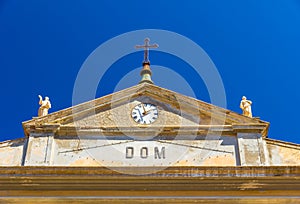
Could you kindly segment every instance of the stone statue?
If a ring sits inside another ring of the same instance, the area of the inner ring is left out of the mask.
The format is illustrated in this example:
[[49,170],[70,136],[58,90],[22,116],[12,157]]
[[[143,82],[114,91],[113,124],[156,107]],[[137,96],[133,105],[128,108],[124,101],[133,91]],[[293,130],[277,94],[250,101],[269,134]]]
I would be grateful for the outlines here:
[[247,99],[245,96],[243,96],[241,101],[240,103],[240,107],[243,111],[243,115],[247,116],[252,118],[252,114],[251,107],[252,101],[248,100]]
[[39,99],[40,108],[38,110],[38,116],[41,117],[39,116],[44,116],[48,114],[48,110],[51,108],[51,104],[49,98],[50,97],[45,97],[45,100],[42,100],[42,96],[40,95],[38,95]]

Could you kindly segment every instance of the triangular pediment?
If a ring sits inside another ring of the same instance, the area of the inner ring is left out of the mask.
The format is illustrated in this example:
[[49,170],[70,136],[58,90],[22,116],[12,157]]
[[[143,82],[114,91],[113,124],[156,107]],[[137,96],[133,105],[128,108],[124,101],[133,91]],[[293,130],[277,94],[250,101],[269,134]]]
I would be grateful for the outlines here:
[[[220,131],[234,132],[233,128],[257,129],[262,132],[265,137],[267,135],[268,123],[254,118],[250,118],[196,99],[147,83],[143,83],[118,92],[89,101],[48,115],[43,117],[35,118],[29,121],[23,122],[23,127],[26,135],[33,131],[44,131],[53,128],[58,130],[56,134],[61,134],[66,135],[80,132],[80,131],[85,133],[98,131],[107,134],[119,134],[123,132],[136,130],[138,132],[164,130],[168,131],[181,129],[187,131],[190,129],[215,130]],[[151,104],[155,105],[158,109],[158,116],[155,122],[147,125],[136,123],[132,117],[132,112],[133,108],[142,103]]]

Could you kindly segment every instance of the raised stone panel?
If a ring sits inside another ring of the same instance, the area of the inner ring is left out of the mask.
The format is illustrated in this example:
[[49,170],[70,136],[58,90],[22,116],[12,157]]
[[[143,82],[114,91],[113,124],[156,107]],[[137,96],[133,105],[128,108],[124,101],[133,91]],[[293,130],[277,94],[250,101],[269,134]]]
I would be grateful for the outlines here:
[[29,137],[26,154],[24,166],[46,166],[50,165],[51,155],[53,140],[53,135],[51,134],[46,134],[48,135],[31,136]]
[[244,166],[251,166],[268,165],[268,161],[266,156],[268,156],[268,152],[266,152],[265,144],[262,139],[260,134],[258,133],[239,133],[237,134],[238,140],[238,146],[240,154],[241,165]]
[[238,153],[236,155],[237,147],[236,137],[214,136],[208,136],[205,138],[198,138],[194,141],[192,137],[185,137],[178,140],[150,140],[145,141],[141,140],[133,140],[129,138],[117,138],[108,140],[104,137],[98,136],[94,136],[84,139],[83,137],[79,138],[69,138],[61,139],[59,138],[55,139],[54,151],[51,163],[55,166],[65,165],[70,166],[106,166],[110,167],[117,166],[234,166],[239,165]]

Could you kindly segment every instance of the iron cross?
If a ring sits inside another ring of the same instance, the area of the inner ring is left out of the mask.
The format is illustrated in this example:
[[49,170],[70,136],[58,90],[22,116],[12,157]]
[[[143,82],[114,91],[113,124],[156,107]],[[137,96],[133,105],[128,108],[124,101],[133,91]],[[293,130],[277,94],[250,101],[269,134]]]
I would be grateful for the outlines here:
[[143,48],[144,50],[144,59],[143,63],[149,63],[149,48],[158,48],[158,44],[153,44],[151,45],[149,44],[150,40],[149,38],[145,38],[144,42],[146,43],[143,45],[136,45],[135,48],[138,49]]

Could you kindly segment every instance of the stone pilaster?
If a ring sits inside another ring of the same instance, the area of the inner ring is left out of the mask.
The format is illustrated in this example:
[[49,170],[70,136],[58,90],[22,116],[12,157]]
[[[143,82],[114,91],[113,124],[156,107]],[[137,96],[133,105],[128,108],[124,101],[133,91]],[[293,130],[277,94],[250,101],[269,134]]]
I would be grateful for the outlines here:
[[32,131],[29,136],[27,144],[26,154],[24,158],[24,166],[47,166],[51,165],[51,155],[53,150],[54,142],[54,137],[55,133],[58,128],[58,126],[44,126],[41,132],[37,131]]
[[256,125],[257,126],[234,126],[235,131],[237,132],[238,150],[239,150],[240,162],[241,166],[266,166],[270,165],[269,161],[268,152],[265,142],[263,141],[261,132],[262,128]]

